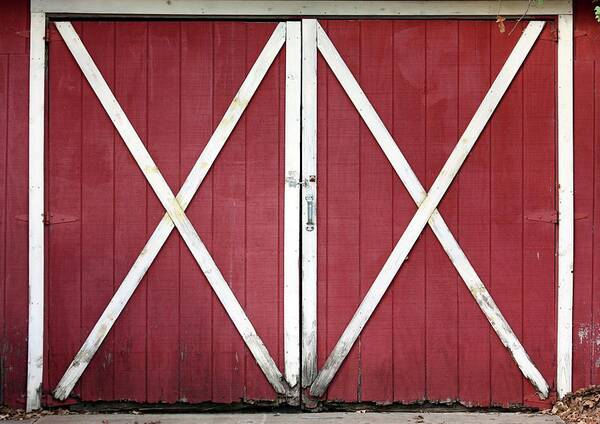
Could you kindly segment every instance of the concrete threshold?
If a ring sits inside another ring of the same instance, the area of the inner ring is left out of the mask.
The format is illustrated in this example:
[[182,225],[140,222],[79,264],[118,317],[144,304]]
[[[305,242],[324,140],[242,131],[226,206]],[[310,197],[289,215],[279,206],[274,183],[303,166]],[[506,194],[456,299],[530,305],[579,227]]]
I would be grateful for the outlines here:
[[325,413],[249,413],[227,414],[104,414],[57,415],[45,416],[35,419],[20,421],[5,421],[9,423],[52,424],[163,424],[295,424],[434,424],[554,424],[564,423],[559,417],[532,413],[486,413],[464,412],[429,412],[425,413],[405,412],[352,412],[338,413],[327,412]]

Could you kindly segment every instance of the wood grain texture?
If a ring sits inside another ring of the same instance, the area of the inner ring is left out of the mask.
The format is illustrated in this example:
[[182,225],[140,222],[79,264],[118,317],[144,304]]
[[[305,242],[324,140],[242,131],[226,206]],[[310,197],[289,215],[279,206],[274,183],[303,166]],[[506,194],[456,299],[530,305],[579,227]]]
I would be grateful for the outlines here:
[[[491,146],[491,259],[491,279],[488,287],[496,302],[518,337],[522,339],[523,329],[522,305],[523,287],[522,271],[523,223],[523,151],[522,147],[523,131],[523,89],[522,74],[518,74],[496,112],[490,128]],[[494,404],[506,405],[523,402],[523,392],[522,379],[516,366],[497,339],[491,338],[491,399]],[[492,75],[497,74],[508,52],[514,45],[514,39],[491,28]]]
[[[448,257],[429,229],[425,231],[426,243],[426,331],[426,397],[435,401],[449,401],[458,397],[458,337],[457,306],[458,277]],[[459,58],[458,43],[458,22],[438,22],[432,21],[427,23],[426,44],[426,76],[427,80],[426,115],[426,174],[423,183],[427,191],[433,183],[459,138],[458,123],[458,62]],[[452,184],[439,208],[441,214],[455,235],[458,230],[458,194],[460,187],[460,179]]]
[[[540,211],[554,211],[556,207],[556,157],[557,153],[555,143],[556,113],[556,90],[554,82],[556,77],[556,45],[550,38],[550,28],[546,28],[528,59],[527,67],[523,71],[523,117],[523,212],[525,216],[523,224],[523,343],[529,354],[547,380],[552,382],[556,367],[556,362],[552,355],[547,355],[556,345],[555,319],[556,291],[555,278],[555,245],[556,229],[554,223],[534,221],[530,217]],[[535,389],[526,382],[524,388],[525,403],[536,401]],[[541,321],[538,317],[546,317]]]
[[[416,178],[414,175],[407,177],[406,172],[412,173],[412,171],[405,171],[404,168],[409,167],[400,153],[394,152],[387,144],[391,138],[384,127],[384,123],[380,121],[377,115],[381,114],[381,111],[377,112],[372,109],[370,104],[363,96],[360,90],[359,85],[364,84],[368,86],[369,82],[353,82],[354,77],[350,74],[351,70],[345,69],[343,64],[340,65],[342,59],[337,54],[323,32],[318,33],[323,35],[319,42],[319,47],[338,78],[344,85],[345,91],[351,98],[356,107],[360,110],[373,134],[377,134],[377,139],[381,147],[385,150],[388,157],[397,157],[394,161],[394,167],[398,167],[397,171],[402,178],[406,178],[411,182],[410,186],[411,194],[417,202],[421,201],[421,194],[413,194],[412,191],[417,189],[413,185],[418,187],[418,190],[424,191],[417,180],[415,184],[412,184],[412,180]],[[529,48],[523,50],[525,45],[531,46],[537,37],[544,24],[539,24],[527,29],[529,34],[524,36],[520,43],[520,47],[517,47],[508,61],[511,64],[504,67],[503,71],[495,81],[494,86],[486,96],[483,103],[486,105],[479,106],[475,117],[467,127],[464,137],[469,140],[468,134],[472,138],[476,138],[479,133],[479,129],[475,130],[475,128],[483,128],[486,122],[483,117],[487,113],[492,112],[485,112],[493,97],[501,96],[500,92],[503,92],[518,69]],[[494,312],[489,309],[493,303],[491,299],[483,301],[479,298],[480,294],[474,292],[473,295],[488,314],[488,318],[493,324],[506,346],[510,346],[512,353],[525,374],[534,382],[542,394],[543,397],[547,396],[547,385],[543,378],[532,364],[518,341],[500,314],[502,312],[497,312],[495,305],[493,306]],[[350,328],[353,335],[355,331],[360,331],[363,327],[356,327],[362,324],[356,324],[364,317],[360,314],[367,314],[367,319],[370,315],[371,311],[370,307],[364,306],[368,299],[364,299],[361,304],[361,308],[355,315],[349,326],[345,329],[343,337],[337,344],[334,351],[331,353],[327,362],[312,386],[310,391],[314,395],[320,395],[332,377],[332,370],[337,370],[337,365],[339,361],[338,355],[345,355],[348,351],[352,352],[359,348],[362,354],[365,344],[361,338],[357,346],[352,350],[347,346],[352,346],[355,340],[354,335],[350,336]],[[447,337],[454,338],[456,346],[458,343],[458,333],[451,331],[444,332],[437,329],[440,327],[449,328],[458,328],[456,327],[451,327],[453,318],[451,317],[445,317],[438,325],[432,324],[438,332],[434,334],[439,338],[443,338],[445,341],[442,348],[432,347],[432,352],[441,357],[433,360],[435,366],[441,367],[453,367],[452,362],[447,359],[447,354],[449,347],[451,349],[452,343],[448,341]],[[435,391],[435,384],[439,384],[441,389],[440,393],[446,391],[442,394],[436,394],[430,395],[434,400],[449,401],[457,397],[457,393],[451,394],[452,384],[457,388],[459,383],[458,371],[456,371],[455,378],[449,377],[449,383],[443,384],[437,380],[427,385],[427,390]],[[461,271],[469,285],[472,292],[478,286],[474,280],[478,279],[471,267],[468,271]],[[440,124],[439,116],[443,116],[443,111],[445,114],[448,108],[446,107],[439,110],[430,119],[435,122],[431,125],[435,129],[435,125],[439,125],[441,131],[447,131],[448,125],[444,125]],[[368,367],[368,357],[360,355],[359,390],[362,390],[362,373],[363,367]],[[457,93],[458,88],[457,83],[457,78],[447,78],[444,82],[446,86],[452,87],[453,83]],[[448,97],[444,92],[436,97],[433,94],[437,92],[434,90],[431,98],[437,101],[434,105],[441,102]],[[453,292],[447,288],[446,290],[439,290],[440,296],[440,305],[443,304],[442,297],[445,299]],[[434,140],[433,144],[440,150],[439,146],[444,137],[434,134],[432,136]],[[441,236],[441,229],[437,228],[437,223],[435,230],[440,232],[437,237],[442,237],[442,242],[447,250],[446,244],[449,243],[446,236]],[[460,266],[456,263],[457,269],[461,270],[465,267],[470,267],[466,258],[460,260],[466,263]],[[440,266],[440,259],[435,262],[434,271],[441,275]],[[443,61],[450,61],[457,59],[451,55],[438,59],[447,64]],[[434,314],[439,313],[443,314],[452,304],[450,302],[450,306],[446,305],[446,309],[441,308],[436,312],[434,307]],[[453,33],[457,36],[457,46],[456,50],[458,54],[458,22]],[[447,370],[440,373],[442,382],[448,375]],[[439,85],[435,85],[437,79],[431,78],[434,89],[439,89]],[[364,206],[362,202],[360,212],[362,215],[368,206]],[[447,67],[443,66],[432,67],[437,70],[440,69],[447,71]],[[450,125],[452,129],[452,123],[456,124],[457,119],[449,119]],[[445,40],[449,38],[447,33],[444,37],[437,34],[439,38]],[[440,186],[439,176],[432,190],[435,191],[435,185]],[[431,167],[436,173],[440,171],[433,164]],[[498,327],[497,319],[499,319],[503,322],[502,326]],[[450,158],[456,158],[456,153],[454,150]],[[454,366],[457,366],[458,358],[455,356]],[[379,300],[380,292],[377,288],[377,300]],[[457,94],[453,94],[456,102],[458,104]],[[431,366],[429,372],[435,371],[435,367]],[[455,256],[452,249],[447,253]],[[439,283],[434,286],[433,290],[438,289]],[[369,292],[369,296],[372,296],[373,287]],[[373,316],[376,317],[379,310],[378,308]],[[476,290],[486,290],[483,286]],[[385,396],[382,396],[382,402],[386,401]],[[361,392],[359,391],[358,396],[361,400]],[[448,163],[446,163],[444,168],[448,168]],[[492,110],[497,103],[493,103]],[[363,243],[362,236],[359,243]],[[365,78],[359,75],[358,79]],[[363,154],[360,158],[362,164]],[[440,252],[446,257],[444,251]],[[454,320],[456,326],[457,316]],[[447,29],[443,27],[441,32]],[[458,61],[456,67],[458,73]],[[457,126],[454,132],[458,132]],[[363,178],[361,178],[361,184],[363,184]],[[381,190],[381,184],[377,188]],[[368,222],[372,226],[374,222]],[[528,38],[530,41],[523,41]],[[512,68],[514,71],[507,71]],[[454,311],[457,311],[456,304]],[[365,30],[361,26],[361,31]],[[434,61],[431,65],[436,65]],[[437,118],[437,123],[433,120]],[[490,297],[486,292],[486,297]],[[372,321],[368,323],[372,326]],[[445,203],[448,197],[445,197]],[[456,285],[454,291],[456,294]],[[369,312],[363,312],[367,310],[367,307]],[[335,378],[332,383],[335,384]],[[442,79],[444,74],[442,71]],[[499,87],[503,87],[500,91]],[[450,96],[450,100],[454,97]],[[450,231],[446,228],[446,232]],[[449,236],[451,240],[453,236]],[[456,249],[460,249],[457,245]],[[477,284],[481,285],[481,281]],[[498,318],[494,317],[498,314]],[[430,321],[435,321],[431,318]],[[439,155],[441,153],[435,152]],[[457,256],[455,260],[459,259]],[[360,267],[362,269],[362,262]]]
[[[490,280],[490,146],[489,129],[485,129],[457,179],[459,188],[457,200],[458,218],[458,228],[457,235],[460,244],[483,282],[487,285]],[[487,405],[490,401],[490,338],[497,336],[489,331],[489,324],[463,283],[458,286],[458,373],[459,377],[458,392],[459,399],[468,399],[469,405]],[[490,66],[491,57],[490,46],[491,29],[488,23],[481,22],[459,22],[459,78],[458,82],[459,96],[458,122],[459,132],[463,131],[491,83]]]
[[[422,236],[415,245],[405,264],[393,281],[393,338],[394,400],[398,402],[414,402],[425,398],[426,356],[425,358],[426,334],[425,325],[426,319],[425,299],[426,239]],[[398,21],[394,23],[393,46],[394,73],[393,78],[393,110],[394,118],[392,134],[396,143],[403,153],[420,181],[425,181],[426,159],[426,76],[424,72],[426,57],[426,21]],[[394,179],[393,184],[394,219],[393,226],[393,241],[397,240],[416,211],[416,207],[409,193],[399,180]],[[407,44],[414,47],[406,50]]]
[[[96,96],[88,85],[82,85],[82,119],[81,176],[81,261],[82,319],[81,332],[87,335],[113,294],[115,281],[106,276],[114,276],[114,212],[115,208],[114,189],[114,165],[115,145],[117,141],[113,125],[100,107]],[[82,381],[82,397],[92,399],[114,399],[114,340],[110,334],[97,353],[98,357]],[[110,84],[114,86],[115,68],[115,24],[110,23],[86,23],[82,29],[82,40],[87,46],[97,65]],[[92,37],[88,39],[85,35],[103,33],[103,37]]]
[[27,259],[28,249],[28,224],[15,217],[27,215],[28,209],[28,166],[27,162],[28,116],[28,103],[27,96],[29,59],[29,55],[10,55],[8,59],[7,92],[7,107],[4,111],[6,119],[6,153],[2,160],[5,164],[6,180],[5,202],[3,207],[7,222],[5,236],[5,249],[2,253],[5,258],[5,267],[2,287],[4,292],[4,313],[3,366],[4,378],[3,385],[4,403],[21,408],[25,407],[27,372],[27,350],[28,268]]
[[[47,333],[49,350],[48,361],[48,373],[50,386],[54,387],[78,350],[84,336],[81,329],[82,305],[82,281],[81,276],[82,254],[81,250],[82,238],[81,230],[82,156],[82,88],[83,82],[79,68],[55,29],[51,29],[51,34],[55,39],[49,51],[49,62],[55,65],[49,72],[49,93],[62,93],[57,96],[49,96],[48,108],[49,114],[47,147],[48,151],[47,167],[48,175],[46,190],[48,192],[47,207],[50,214],[60,214],[68,216],[73,221],[51,226],[47,229],[48,263],[47,280],[48,294],[47,309],[48,329]],[[81,396],[81,384],[74,387],[74,394]],[[75,25],[76,31],[81,32],[81,23]]]
[[[6,200],[0,207],[6,219],[5,243],[1,253],[6,259],[0,290],[4,293],[4,317],[0,317],[4,330],[2,355],[4,374],[2,402],[18,407],[24,407],[26,360],[27,265],[24,260],[27,255],[27,223],[15,217],[27,214],[27,76],[28,70],[27,39],[14,33],[28,30],[26,0],[2,3],[7,12],[0,14],[3,34],[0,39],[8,65],[8,90],[6,103],[0,103],[0,114],[6,117],[6,156],[0,156],[6,175]],[[598,159],[595,154],[596,127],[593,123],[598,117],[598,96],[592,89],[599,81],[596,61],[600,52],[595,41],[600,30],[593,18],[592,5],[584,0],[575,2],[576,56],[575,116],[576,120],[576,214],[589,216],[576,220],[575,323],[573,330],[574,360],[574,388],[600,382],[600,373],[596,363],[600,357],[600,351],[594,343],[600,334],[597,313],[600,303],[597,274],[593,270],[599,264],[597,250],[592,248],[597,237],[588,230],[600,218],[593,203],[599,195],[595,178]],[[121,281],[146,239],[146,189],[140,173],[124,148],[117,143],[115,147],[115,205],[122,205],[129,201],[137,206],[133,209],[115,208],[115,279]],[[143,282],[115,327],[115,398],[145,401],[145,345],[146,317],[145,282]],[[126,112],[144,140],[146,116],[146,22],[128,23],[121,22],[116,27],[116,94]],[[419,241],[394,284],[394,304],[397,299],[417,299],[414,308],[422,313],[421,318],[417,315],[411,332],[394,323],[394,358],[406,356],[408,340],[414,340],[414,353],[423,349],[423,332],[418,325],[424,314],[420,292],[424,283],[418,276],[425,268],[417,263],[419,248],[424,249],[424,243]],[[419,383],[425,368],[424,359],[411,355],[412,361],[394,365],[395,398],[400,401],[421,397],[424,386]],[[410,85],[403,91],[397,83],[394,89],[394,116],[401,117],[402,107],[411,111],[415,117],[411,122],[396,122],[402,128],[415,128],[411,138],[419,139],[422,103],[411,106],[400,97],[423,98],[424,92]],[[185,382],[190,367],[211,366],[210,354],[202,361],[182,360],[181,376],[182,396],[192,398],[191,392],[205,399],[203,392],[209,397],[211,381],[201,379]],[[211,314],[211,310],[191,308],[195,301],[191,280],[195,273],[184,281],[182,272],[182,302],[186,296],[189,302],[185,310],[202,320],[203,314]],[[197,207],[198,217],[192,221],[206,221],[203,196],[211,200],[210,173],[189,209]],[[208,96],[205,86],[214,87],[209,76],[197,83],[185,84],[186,77],[182,75],[183,90]],[[422,170],[415,165],[423,145],[401,148],[423,182]],[[416,85],[425,84],[415,69],[410,79],[401,63],[394,67],[395,78],[402,76]],[[395,195],[405,189],[394,184],[394,202],[400,207],[411,211],[405,213],[409,219],[414,205]],[[210,226],[197,225],[200,233],[210,250]],[[414,285],[414,293],[397,287],[405,274]],[[393,26],[405,28],[424,25],[424,21],[396,21]],[[503,270],[501,262],[495,265],[496,285],[501,290]],[[319,305],[326,303],[327,286],[319,284]],[[325,354],[324,335],[319,333],[319,358],[322,363]],[[402,317],[404,322],[408,312],[394,307],[394,317]],[[184,129],[191,119],[182,117],[182,147],[186,138]],[[320,143],[319,157],[326,157],[327,143]],[[463,199],[459,197],[459,223],[466,222],[462,217]],[[189,339],[197,340],[192,330],[182,328],[182,335],[187,332]],[[324,314],[319,316],[319,328],[323,329],[327,321]],[[490,25],[490,37],[498,36],[496,25]],[[319,257],[327,258],[326,249],[320,244]],[[187,146],[191,151],[200,147],[201,140]],[[405,36],[407,31],[393,31],[397,39]],[[319,183],[327,179],[326,172],[320,171]],[[209,71],[197,65],[197,76]],[[327,132],[324,124],[319,134],[320,141]],[[416,278],[406,272],[414,264]],[[477,266],[477,270],[488,285],[483,269]],[[319,106],[327,100],[320,91]],[[319,209],[319,218],[326,216],[327,210]],[[460,381],[459,394],[468,388]],[[181,253],[182,269],[185,268],[184,249]],[[203,112],[193,119],[205,121]],[[501,370],[493,372],[496,381],[501,375]],[[459,314],[469,312],[459,304]],[[203,41],[211,32],[202,30]],[[413,42],[424,42],[419,37],[413,36]],[[400,223],[396,233],[401,232],[405,223]],[[498,387],[498,383],[492,383],[492,394]],[[580,329],[584,337],[583,345],[579,340]],[[327,222],[321,222],[320,231],[326,228]],[[470,169],[470,158],[465,165],[465,171]],[[195,326],[194,331],[211,331]],[[415,53],[414,61],[420,60],[420,53]],[[321,189],[319,196],[325,196],[326,189]],[[400,54],[396,41],[396,59]],[[199,151],[189,152],[194,158]],[[461,232],[461,245],[466,249]],[[415,151],[415,161],[411,155],[411,149]],[[468,251],[469,259],[476,260]],[[182,177],[188,173],[182,168]],[[585,340],[586,329],[590,339]],[[462,190],[458,196],[467,195]],[[45,383],[45,391],[51,388]]]
[[[219,118],[213,114],[213,102],[216,96],[223,95],[213,86],[214,22],[196,22],[181,26],[181,92],[186,94],[181,96],[181,156],[180,177],[182,181],[188,176],[196,160],[204,149],[214,130]],[[198,322],[212,322],[212,292],[204,275],[198,267],[186,246],[180,241],[180,264],[181,274],[180,309],[180,363],[179,368],[180,400],[190,402],[210,401],[212,394],[212,330],[209,325],[197,325]],[[213,196],[212,175],[207,175],[193,201],[186,212],[210,251],[213,245],[212,231],[213,209]]]
[[[146,400],[156,402],[174,402],[181,399],[180,390],[179,362],[184,356],[180,350],[180,315],[172,313],[173,309],[179,310],[180,306],[179,296],[180,286],[179,272],[180,268],[179,252],[181,245],[172,241],[173,248],[166,247],[158,256],[157,263],[150,269],[149,280],[157,283],[148,283],[155,293],[153,298],[147,297],[146,309],[148,313],[146,324],[148,335],[146,350],[148,368],[145,376],[149,386],[146,390]],[[163,161],[157,160],[156,168],[165,167],[164,172],[171,186],[180,186],[179,180],[181,155],[179,151],[179,127],[181,120],[179,108],[181,103],[180,86],[181,62],[179,58],[180,48],[181,27],[180,23],[165,23],[151,27],[156,34],[149,32],[147,36],[148,44],[147,48],[148,62],[146,73],[148,80],[146,91],[152,107],[148,107],[148,121],[153,114],[153,124],[147,124],[148,133],[147,143],[152,156],[161,156]],[[70,43],[70,47],[86,74],[86,78],[92,82],[92,86],[102,101],[102,105],[111,117],[136,161],[143,167],[144,175],[154,186],[151,191],[146,188],[147,203],[151,204],[155,191],[162,205],[172,205],[172,201],[165,202],[165,196],[173,196],[162,177],[148,174],[149,167],[154,168],[152,161],[144,150],[144,146],[116,103],[111,98],[110,88],[102,79],[69,24],[57,24],[63,35]],[[238,306],[221,275],[210,263],[209,252],[197,253],[204,248],[200,241],[190,243],[190,234],[195,233],[188,220],[182,233],[196,260],[202,266],[212,286],[219,279],[221,288],[214,290],[227,309],[227,314],[234,319],[238,327],[232,335],[232,341],[241,340],[238,333],[240,331],[253,355],[246,358],[245,348],[240,349],[239,361],[245,365],[249,357],[253,360],[257,353],[254,346],[258,346],[262,353],[258,355],[271,363],[267,366],[275,373],[279,373],[242,310]],[[244,84],[247,94],[240,94],[241,98],[233,103],[228,113],[229,117],[224,120],[218,128],[219,134],[212,143],[214,151],[215,142],[222,145],[232,128],[225,129],[223,126],[233,127],[248,102],[246,95],[251,96],[283,43],[284,28],[280,25],[274,35],[269,37],[273,33],[274,25],[258,25],[256,29],[262,32],[262,38],[257,36],[255,57],[261,51],[267,39],[270,39],[251,75]],[[68,393],[74,381],[72,376],[78,377],[77,364],[72,364],[56,391],[58,398],[64,398]],[[241,381],[243,394],[233,400],[238,401],[250,395],[253,399],[275,398],[273,394],[266,395],[248,392],[247,388],[249,384],[266,382],[264,376],[253,375],[249,381]],[[277,219],[271,232],[277,242],[272,252],[276,265],[280,258],[277,255],[279,222]],[[248,65],[242,62],[238,74],[242,82],[254,62],[254,58],[248,60]],[[162,76],[161,71],[167,71],[167,79],[174,81],[167,91],[160,83]],[[242,34],[242,40],[247,34],[247,25],[225,24]],[[182,201],[185,207],[193,194],[189,187],[191,183],[187,182]],[[155,204],[156,216],[152,218],[152,213],[148,212],[147,223],[151,220],[158,221],[163,213],[160,206]],[[271,106],[273,96],[280,101],[280,92],[277,88],[275,94],[266,89],[265,94]],[[235,199],[245,213],[245,204],[248,198],[245,191],[240,200]],[[280,135],[278,130],[280,122],[279,113],[269,115],[274,117],[277,126],[276,137]],[[262,213],[263,204],[257,204],[250,212]],[[278,89],[280,81],[278,65],[274,80]],[[262,119],[267,111],[259,109],[255,119]],[[203,179],[207,171],[200,168],[194,172],[194,180],[199,171]],[[275,299],[271,303],[276,311],[279,297],[275,289]],[[171,296],[173,305],[161,305],[160,299],[168,301]],[[279,205],[277,188],[271,201]],[[279,159],[278,143],[269,143],[268,146],[275,146],[276,155]],[[187,217],[175,215],[176,224],[182,219],[187,222]],[[274,214],[280,219],[282,211],[277,206]],[[244,258],[247,252],[243,249],[237,257]],[[267,329],[265,333],[275,335],[279,332]],[[266,372],[265,363],[260,362],[262,373]],[[250,138],[262,141],[262,137],[258,134]],[[205,322],[214,333],[215,329],[211,323]],[[247,158],[244,156],[240,163],[245,166]],[[234,226],[227,226],[227,231],[234,231]],[[239,88],[240,81],[237,85],[231,84],[232,89]],[[177,140],[177,148],[173,148],[173,139]],[[267,372],[273,384],[273,373]],[[216,379],[219,384],[231,382]],[[276,287],[277,277],[270,282]],[[245,173],[240,181],[245,185]],[[218,150],[208,154],[216,156]],[[241,328],[239,319],[245,320]],[[276,347],[281,344],[277,337]],[[277,390],[281,392],[283,388],[276,386]],[[161,122],[171,124],[160,126]],[[231,307],[238,308],[234,313]],[[169,251],[174,259],[170,260]],[[279,165],[275,168],[279,174]],[[253,276],[252,283],[258,277]],[[230,296],[227,300],[221,296]],[[275,319],[275,325],[281,322]],[[266,197],[273,192],[266,192]],[[245,239],[247,234],[242,229]],[[173,54],[178,55],[174,60]],[[264,231],[260,235],[267,235]],[[167,114],[163,109],[169,110]]]
[[[128,273],[137,254],[143,248],[151,229],[147,218],[148,212],[147,189],[142,173],[131,157],[125,146],[118,137],[115,146],[115,199],[114,221],[115,247],[115,280],[119,285]],[[115,397],[119,399],[128,399],[144,403],[147,398],[146,381],[147,359],[147,300],[148,280],[145,276],[114,327],[115,358],[114,373]],[[147,114],[148,24],[143,22],[137,23],[118,23],[115,29],[115,95],[142,139],[146,141],[147,127]],[[128,207],[129,204],[136,204],[135,208]]]
[[[383,152],[365,124],[361,121],[360,132],[360,223],[360,298],[364,297],[379,272],[395,242],[390,231],[393,217],[392,185],[397,179]],[[360,347],[361,364],[359,401],[380,401],[391,402],[393,398],[393,307],[393,293],[390,291],[385,295],[361,336]],[[393,21],[365,21],[360,24],[360,74],[363,89],[384,122],[389,127],[392,122],[393,90],[393,67],[392,42]],[[379,358],[372,362],[367,358]]]

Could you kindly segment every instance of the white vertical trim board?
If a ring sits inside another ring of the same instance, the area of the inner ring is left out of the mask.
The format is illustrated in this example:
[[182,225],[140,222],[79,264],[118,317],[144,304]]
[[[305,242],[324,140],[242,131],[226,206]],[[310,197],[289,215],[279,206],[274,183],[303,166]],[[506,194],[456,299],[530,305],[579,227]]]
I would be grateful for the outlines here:
[[287,384],[257,333],[184,212],[250,100],[285,41],[285,24],[279,23],[210,140],[183,185],[176,199],[108,86],[72,26],[69,22],[55,22],[56,26],[93,90],[167,212],[142,251],[126,277],[60,381],[54,392],[56,398],[64,400],[69,394],[126,304],[172,230],[176,227],[201,268],[214,291],[266,377],[278,393],[287,394]]
[[534,21],[529,24],[484,98],[456,146],[427,194],[352,74],[322,28],[318,26],[317,44],[320,51],[328,64],[418,206],[417,211],[344,331],[310,389],[311,395],[322,396],[389,286],[428,221],[467,286],[501,340],[510,352],[525,377],[529,379],[542,398],[548,397],[549,387],[544,378],[534,365],[459,246],[436,208],[493,113],[544,27],[544,22]]
[[[303,205],[302,212],[302,356],[302,383],[304,388],[310,386],[317,373],[317,233],[318,229],[317,220],[317,159],[316,154],[317,132],[317,47],[316,43],[317,33],[317,21],[312,19],[302,21],[302,156],[302,174],[304,181],[302,196]],[[307,231],[306,225],[308,218],[305,199],[312,194],[314,205],[314,227],[313,231]]]
[[569,15],[559,15],[558,20],[558,174],[558,304],[557,327],[557,393],[561,398],[572,390],[572,331],[573,309],[573,271],[574,249],[574,205],[573,195],[574,191],[573,130],[573,17]]
[[284,348],[285,376],[289,386],[293,388],[298,384],[300,369],[300,270],[299,265],[300,245],[300,154],[301,114],[301,22],[286,22],[286,81],[285,104],[285,173],[287,177],[284,183]]
[[27,387],[26,411],[41,409],[41,403],[43,368],[44,340],[44,159],[44,134],[45,74],[46,58],[45,45],[46,17],[44,13],[32,13],[30,33],[29,120],[29,224],[28,270],[29,276],[28,348]]

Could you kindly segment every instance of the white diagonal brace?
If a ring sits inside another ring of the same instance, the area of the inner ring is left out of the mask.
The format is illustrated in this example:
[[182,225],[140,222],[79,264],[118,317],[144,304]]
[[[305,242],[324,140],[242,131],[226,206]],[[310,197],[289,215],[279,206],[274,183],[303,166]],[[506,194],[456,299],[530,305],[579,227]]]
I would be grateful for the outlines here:
[[168,213],[164,216],[127,275],[54,391],[55,398],[63,400],[68,396],[130,298],[173,229],[176,226],[198,262],[222,304],[264,373],[277,392],[285,393],[287,388],[279,371],[240,305],[186,216],[184,212],[245,109],[257,88],[285,41],[285,24],[279,24],[243,83],[212,137],[198,159],[176,198],[172,193],[84,46],[69,22],[56,22],[56,26],[112,121]]
[[531,22],[518,42],[432,186],[429,194],[425,191],[381,120],[322,28],[318,27],[318,46],[325,59],[347,93],[419,208],[347,327],[311,387],[310,393],[318,397],[323,394],[387,289],[429,219],[430,225],[467,286],[501,340],[516,361],[524,376],[530,380],[542,398],[548,397],[548,384],[532,362],[523,347],[496,305],[436,208],[479,136],[544,27],[544,22]]

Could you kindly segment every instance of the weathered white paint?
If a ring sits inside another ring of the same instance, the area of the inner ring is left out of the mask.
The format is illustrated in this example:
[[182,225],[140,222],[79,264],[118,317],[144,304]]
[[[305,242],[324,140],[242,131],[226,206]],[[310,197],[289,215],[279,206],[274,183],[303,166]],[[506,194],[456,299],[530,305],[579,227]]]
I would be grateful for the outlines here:
[[28,263],[29,283],[28,340],[27,393],[26,410],[31,411],[41,408],[44,342],[44,157],[44,140],[45,68],[46,62],[45,43],[46,17],[44,13],[32,13],[30,33],[29,118],[29,231]]
[[[317,233],[318,229],[316,212],[317,208],[317,166],[316,161],[317,125],[317,49],[316,42],[317,34],[316,30],[317,26],[316,20],[310,19],[302,21],[302,153],[302,174],[305,181],[302,197],[303,201],[309,193],[313,195],[315,206],[314,227],[313,231],[307,231],[305,224],[308,219],[306,206],[302,208],[302,351],[302,387],[309,387],[317,373],[317,248]],[[311,175],[315,176],[314,181],[308,181]]]
[[[60,14],[91,15],[89,14],[155,16],[159,15],[236,16],[409,16],[483,16],[494,17],[498,14],[505,16],[520,16],[528,9],[528,0],[448,1],[329,1],[303,1],[207,0],[35,0],[31,0],[32,11]],[[533,4],[529,9],[529,15],[552,15],[572,13],[572,0],[545,0]]]
[[509,349],[524,376],[529,379],[543,399],[548,396],[548,384],[529,358],[523,347],[495,304],[436,208],[477,140],[544,27],[544,22],[536,21],[529,24],[498,75],[428,193],[424,189],[352,74],[322,28],[318,26],[317,45],[326,61],[348,95],[411,195],[419,207],[397,244],[322,368],[310,389],[312,395],[321,397],[344,360],[428,221],[466,284],[505,346]]
[[128,274],[54,391],[55,397],[62,400],[67,397],[111,328],[175,225],[206,276],[208,281],[267,378],[278,393],[286,393],[287,388],[282,376],[267,350],[185,214],[184,210],[188,205],[260,83],[285,41],[285,24],[279,24],[263,50],[210,140],[183,185],[176,199],[108,86],[72,26],[69,22],[56,22],[57,27],[72,54],[128,148],[167,212]]
[[[284,356],[286,380],[293,389],[298,383],[300,369],[300,251],[300,184],[298,184],[300,176],[301,97],[301,61],[302,57],[301,40],[301,22],[288,22],[286,33],[286,71],[285,114],[285,173],[288,181],[282,181],[284,187]],[[299,394],[299,387],[295,389]]]
[[574,216],[573,191],[574,193],[573,159],[573,16],[561,15],[558,19],[558,98],[557,102],[558,112],[558,305],[557,328],[557,388],[558,396],[562,397],[572,390],[572,328],[573,294]]

